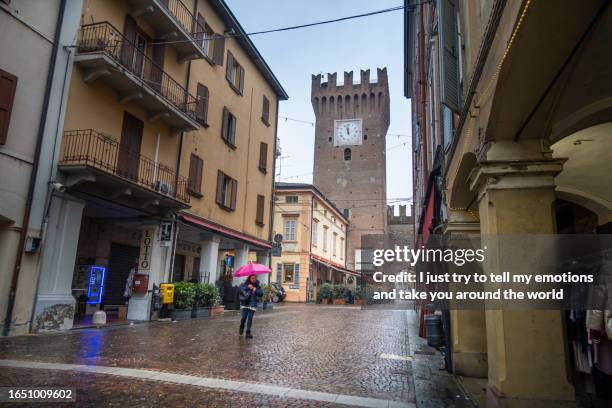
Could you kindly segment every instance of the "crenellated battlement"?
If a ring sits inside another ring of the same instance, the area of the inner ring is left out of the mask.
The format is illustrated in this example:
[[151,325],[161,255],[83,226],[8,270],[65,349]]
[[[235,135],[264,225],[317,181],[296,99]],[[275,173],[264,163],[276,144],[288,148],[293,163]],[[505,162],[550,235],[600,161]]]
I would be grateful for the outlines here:
[[395,205],[387,205],[387,225],[393,225],[412,224],[413,220],[412,219],[412,214],[407,214],[407,205],[399,205],[399,215],[395,215]]
[[338,73],[327,73],[327,81],[323,81],[322,74],[312,75],[312,96],[319,95],[324,95],[329,93],[370,91],[376,88],[382,88],[386,89],[388,85],[387,69],[386,68],[377,68],[377,80],[374,82],[370,82],[370,70],[360,70],[360,79],[358,83],[354,83],[354,78],[353,71],[344,72],[343,84],[338,82]]

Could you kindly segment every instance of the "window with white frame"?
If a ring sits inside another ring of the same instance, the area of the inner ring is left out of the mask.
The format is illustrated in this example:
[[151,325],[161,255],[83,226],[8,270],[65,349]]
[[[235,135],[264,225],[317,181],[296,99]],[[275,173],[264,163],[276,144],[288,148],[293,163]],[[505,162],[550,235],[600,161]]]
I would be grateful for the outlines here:
[[335,256],[337,255],[337,238],[338,234],[337,233],[333,233],[332,244],[332,255]]
[[345,240],[346,239],[342,238],[340,240],[340,259],[344,259],[345,247]]
[[297,220],[295,219],[287,219],[285,220],[284,231],[284,239],[288,241],[295,241],[296,239],[296,228]]
[[295,264],[291,263],[287,263],[283,264],[283,283],[287,284],[291,284],[295,283]]
[[329,226],[324,226],[323,229],[323,251],[327,251],[328,233]]
[[312,245],[316,247],[318,244],[318,226],[319,222],[317,219],[313,219],[312,241]]

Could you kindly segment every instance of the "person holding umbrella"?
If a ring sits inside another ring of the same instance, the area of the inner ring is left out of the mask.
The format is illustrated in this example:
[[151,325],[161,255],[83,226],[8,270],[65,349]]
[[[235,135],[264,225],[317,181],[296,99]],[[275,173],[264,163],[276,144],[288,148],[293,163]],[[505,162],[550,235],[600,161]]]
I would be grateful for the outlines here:
[[252,339],[252,323],[254,314],[257,309],[257,298],[263,296],[263,292],[257,279],[257,274],[264,274],[271,273],[272,270],[261,264],[250,263],[237,269],[233,276],[238,277],[247,276],[247,279],[239,286],[239,295],[241,303],[241,318],[239,331],[239,335],[243,334],[246,322],[246,338]]

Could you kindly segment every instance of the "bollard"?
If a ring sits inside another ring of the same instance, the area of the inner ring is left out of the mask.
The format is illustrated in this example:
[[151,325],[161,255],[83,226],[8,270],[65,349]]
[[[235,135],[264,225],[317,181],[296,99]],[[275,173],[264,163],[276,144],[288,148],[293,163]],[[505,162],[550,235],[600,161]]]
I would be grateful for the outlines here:
[[97,326],[101,326],[106,324],[107,320],[107,317],[105,312],[101,310],[99,310],[93,313],[92,323]]

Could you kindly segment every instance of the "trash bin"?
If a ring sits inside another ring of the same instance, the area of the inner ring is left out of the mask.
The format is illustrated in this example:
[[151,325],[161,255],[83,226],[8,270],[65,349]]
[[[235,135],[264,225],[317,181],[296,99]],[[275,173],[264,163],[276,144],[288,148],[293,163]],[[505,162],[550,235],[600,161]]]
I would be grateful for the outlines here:
[[426,336],[427,344],[432,347],[439,348],[444,344],[442,324],[441,315],[432,314],[425,316]]

